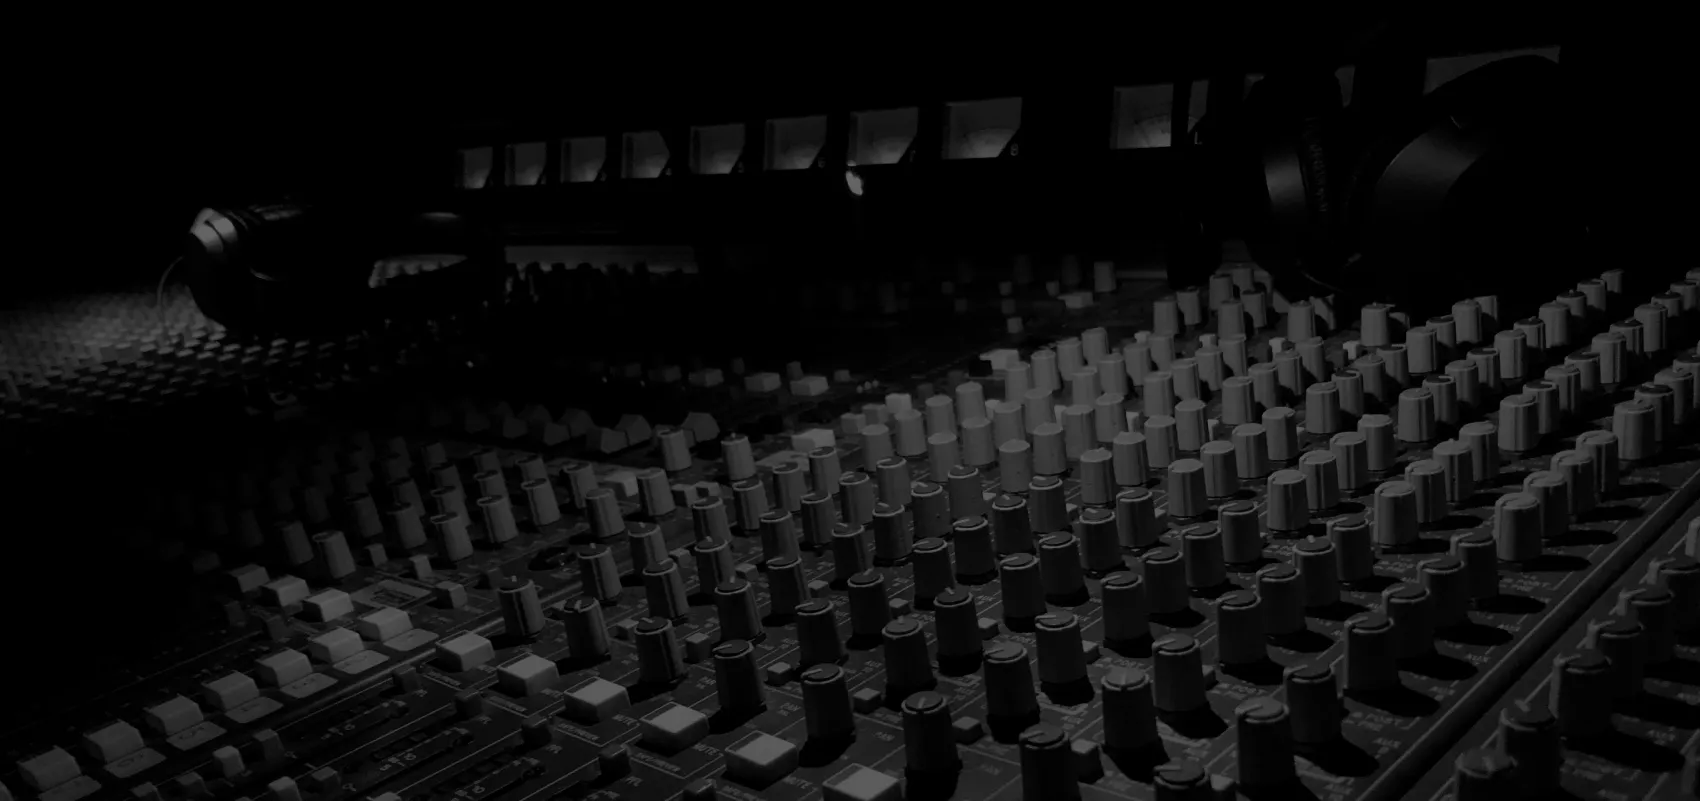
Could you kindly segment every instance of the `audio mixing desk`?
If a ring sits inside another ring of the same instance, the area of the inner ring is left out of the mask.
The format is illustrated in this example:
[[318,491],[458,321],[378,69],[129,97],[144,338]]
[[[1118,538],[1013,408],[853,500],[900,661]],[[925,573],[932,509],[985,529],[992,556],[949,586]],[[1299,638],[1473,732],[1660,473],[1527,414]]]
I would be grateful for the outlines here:
[[[112,402],[133,410],[148,391],[225,392],[261,368],[290,368],[301,383],[241,436],[210,437],[134,490],[139,511],[122,544],[179,578],[191,600],[179,636],[102,666],[67,693],[40,692],[5,718],[0,799],[686,799],[1187,799],[1694,798],[1700,724],[1700,481],[1697,271],[1650,298],[1631,295],[1613,270],[1517,320],[1500,320],[1498,298],[1460,299],[1449,315],[1419,321],[1380,304],[1338,321],[1324,304],[1276,302],[1247,267],[1224,269],[1205,287],[1171,294],[1119,279],[1107,264],[1052,286],[999,286],[988,337],[957,331],[899,350],[902,331],[857,330],[879,358],[817,364],[813,341],[783,342],[796,359],[582,366],[569,382],[531,348],[531,376],[477,344],[375,360],[361,342],[239,346],[202,327],[178,342],[8,405],[12,422]],[[670,399],[611,415],[596,397]],[[965,315],[965,305],[917,293],[913,303]],[[875,298],[900,310],[910,296]]]

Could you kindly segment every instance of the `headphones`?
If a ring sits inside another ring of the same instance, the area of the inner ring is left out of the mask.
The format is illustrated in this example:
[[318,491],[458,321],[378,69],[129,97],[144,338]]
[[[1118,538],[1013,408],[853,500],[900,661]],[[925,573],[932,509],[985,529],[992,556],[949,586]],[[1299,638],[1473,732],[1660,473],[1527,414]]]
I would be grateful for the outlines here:
[[[1441,309],[1462,296],[1490,294],[1545,300],[1548,278],[1555,294],[1582,276],[1585,230],[1576,144],[1563,139],[1564,76],[1556,62],[1532,54],[1490,62],[1411,102],[1377,102],[1381,75],[1359,66],[1356,102],[1345,107],[1333,67],[1314,64],[1273,72],[1252,87],[1238,113],[1216,126],[1205,145],[1219,156],[1217,180],[1253,259],[1270,273],[1274,288],[1291,298],[1337,296],[1347,304],[1391,300],[1414,311]],[[1203,226],[1189,221],[1182,230],[1196,237]],[[1215,265],[1198,263],[1194,271],[1214,270]]]
[[401,315],[424,314],[465,301],[467,295],[499,289],[507,277],[500,269],[452,269],[437,277],[413,276],[382,292],[374,291],[373,273],[376,261],[388,256],[428,253],[466,256],[466,263],[487,266],[505,264],[504,252],[494,233],[459,215],[446,213],[394,214],[290,201],[283,203],[201,211],[192,223],[182,259],[196,304],[205,315],[241,335],[254,337],[336,335]]

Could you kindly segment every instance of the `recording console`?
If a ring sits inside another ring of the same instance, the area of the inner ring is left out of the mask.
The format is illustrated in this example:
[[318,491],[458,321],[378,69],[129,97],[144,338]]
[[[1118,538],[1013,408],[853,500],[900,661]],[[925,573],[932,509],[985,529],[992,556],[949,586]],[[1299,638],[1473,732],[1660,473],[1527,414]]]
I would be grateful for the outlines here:
[[[178,302],[63,311],[111,321],[78,328],[22,319],[7,335],[48,355],[15,364],[4,408],[7,429],[156,437],[143,463],[108,464],[112,526],[97,546],[126,562],[136,607],[107,611],[89,658],[18,653],[7,660],[53,659],[62,681],[17,692],[0,728],[0,800],[828,799],[1328,799],[1695,798],[1700,742],[1700,448],[1699,270],[1644,290],[1638,272],[1612,269],[1514,319],[1511,298],[1459,297],[1448,313],[1420,320],[1384,303],[1350,309],[1274,296],[1254,265],[1234,265],[1179,293],[1104,261],[921,272],[914,281],[800,289],[760,320],[691,271],[526,265],[476,311],[327,341],[237,342]],[[177,406],[203,425],[134,433]]]

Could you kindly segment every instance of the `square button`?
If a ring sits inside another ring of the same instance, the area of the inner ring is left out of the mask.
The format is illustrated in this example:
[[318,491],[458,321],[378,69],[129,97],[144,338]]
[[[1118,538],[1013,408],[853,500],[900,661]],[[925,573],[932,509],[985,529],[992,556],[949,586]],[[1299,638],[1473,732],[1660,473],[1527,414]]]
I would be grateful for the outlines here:
[[246,594],[258,590],[269,582],[269,575],[264,567],[253,564],[250,564],[229,570],[228,574],[238,594]]
[[826,801],[900,801],[902,796],[900,783],[896,778],[860,764],[853,764],[828,779],[823,785],[823,793]]
[[148,709],[145,714],[145,720],[149,727],[158,733],[169,736],[175,734],[199,723],[205,718],[198,705],[186,697],[180,695]]
[[581,683],[568,690],[565,696],[566,703],[562,714],[581,723],[592,724],[608,719],[621,710],[630,706],[629,696],[623,686],[601,678],[594,678]]
[[275,607],[285,607],[303,601],[310,594],[310,588],[305,580],[294,576],[283,576],[261,587],[261,597],[265,604]]
[[253,679],[241,672],[234,672],[205,683],[202,686],[204,699],[219,712],[226,712],[259,696],[259,690]]
[[328,622],[352,614],[354,610],[353,601],[347,592],[336,589],[328,589],[304,599],[303,615],[309,620],[316,622]]
[[535,654],[528,654],[523,657],[499,668],[497,672],[499,688],[504,692],[517,697],[532,697],[546,689],[552,689],[559,680],[559,673],[556,664],[551,660]]
[[405,611],[391,607],[383,607],[358,618],[355,629],[366,639],[378,642],[384,642],[410,630],[412,626],[409,614]]
[[763,732],[756,732],[741,740],[726,752],[728,773],[734,779],[756,787],[764,787],[786,776],[796,769],[799,758],[799,749],[794,743]]
[[672,703],[649,714],[642,719],[642,738],[645,744],[665,753],[674,753],[693,746],[709,733],[709,717],[700,711],[676,703]]
[[258,660],[256,666],[262,681],[271,686],[287,685],[307,676],[312,670],[306,655],[292,649],[285,649],[279,652]]
[[142,749],[144,745],[140,731],[128,722],[118,721],[84,735],[83,741],[86,751],[102,764],[109,763]]
[[447,668],[456,672],[470,670],[489,662],[495,655],[493,644],[484,637],[468,632],[439,643],[437,647],[437,660]]
[[340,662],[364,650],[364,645],[357,634],[347,628],[335,628],[308,641],[309,654],[320,661],[329,664]]

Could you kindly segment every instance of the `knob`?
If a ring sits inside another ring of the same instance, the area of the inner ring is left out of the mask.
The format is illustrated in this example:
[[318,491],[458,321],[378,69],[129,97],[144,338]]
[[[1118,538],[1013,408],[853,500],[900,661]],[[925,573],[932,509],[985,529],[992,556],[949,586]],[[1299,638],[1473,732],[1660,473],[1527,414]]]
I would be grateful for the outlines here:
[[1203,463],[1195,459],[1180,459],[1170,465],[1168,486],[1169,513],[1171,517],[1185,519],[1202,517],[1209,512]]
[[893,565],[909,557],[912,549],[912,532],[903,507],[880,501],[875,507],[873,513],[874,557],[876,565]]
[[978,624],[978,616],[973,595],[959,588],[951,587],[938,594],[933,601],[936,639],[940,661],[976,657],[982,655],[981,634]]
[[1148,458],[1146,441],[1143,434],[1134,432],[1122,432],[1113,439],[1111,444],[1112,464],[1116,485],[1124,487],[1143,485],[1149,480]]
[[1105,638],[1112,643],[1124,643],[1140,640],[1150,635],[1148,618],[1149,608],[1144,579],[1137,574],[1124,572],[1111,575],[1101,584]]
[[609,653],[608,634],[601,605],[590,599],[582,598],[568,602],[563,608],[562,619],[568,646],[568,652],[573,659],[587,662],[606,658]]
[[904,616],[890,621],[882,630],[884,659],[886,663],[887,695],[893,698],[902,697],[913,691],[929,688],[935,683],[930,655],[922,626],[915,618]]
[[1284,670],[1283,683],[1289,705],[1290,725],[1294,742],[1307,745],[1326,745],[1339,739],[1342,715],[1338,681],[1331,664],[1307,664],[1289,667]]
[[1259,597],[1254,592],[1241,590],[1228,593],[1218,602],[1218,658],[1222,663],[1230,665],[1251,665],[1263,663],[1268,657],[1265,639],[1264,614]]
[[1190,598],[1185,579],[1184,561],[1180,552],[1172,548],[1160,547],[1146,552],[1141,558],[1145,576],[1148,604],[1151,612],[1159,614],[1170,614],[1190,609]]
[[1511,757],[1499,751],[1485,748],[1467,750],[1458,756],[1454,763],[1455,798],[1459,801],[1488,801],[1517,795],[1521,792],[1515,779],[1516,764]]
[[766,691],[757,666],[755,649],[750,642],[735,638],[717,645],[712,651],[717,699],[721,710],[737,713],[750,713],[766,707]]
[[1377,544],[1384,548],[1396,548],[1409,546],[1417,540],[1416,515],[1416,496],[1414,487],[1406,481],[1394,480],[1376,487],[1374,509],[1375,539]]
[[1168,712],[1185,712],[1196,709],[1205,703],[1205,677],[1201,651],[1195,639],[1185,634],[1173,633],[1157,641],[1152,647],[1155,703],[1158,709]]
[[818,664],[804,671],[801,678],[807,732],[810,740],[828,742],[845,740],[854,736],[855,724],[852,700],[845,669],[833,664]]
[[912,564],[916,601],[929,604],[934,598],[954,584],[954,572],[949,541],[936,538],[927,538],[916,542],[909,556]]
[[1299,457],[1299,445],[1294,412],[1285,406],[1267,409],[1262,415],[1261,424],[1265,430],[1267,451],[1269,457],[1272,461],[1286,463]]
[[1148,673],[1137,667],[1114,667],[1100,680],[1104,726],[1104,744],[1107,749],[1123,753],[1133,752],[1152,746],[1159,741],[1153,694],[1153,685]]
[[649,614],[651,618],[674,620],[685,617],[688,610],[687,594],[683,575],[678,566],[672,559],[666,559],[645,569],[643,575]]
[[1394,660],[1396,655],[1392,623],[1385,613],[1373,611],[1349,620],[1346,625],[1346,689],[1355,693],[1372,693],[1398,686],[1399,682]]
[[1415,494],[1416,521],[1420,526],[1438,523],[1450,513],[1450,506],[1447,499],[1445,471],[1441,464],[1433,460],[1419,460],[1410,464],[1405,470],[1405,481],[1413,487]]
[[1330,451],[1335,457],[1334,461],[1339,489],[1349,494],[1360,492],[1371,484],[1371,478],[1368,457],[1368,446],[1364,435],[1354,431],[1338,433],[1330,439],[1329,445]]
[[1261,568],[1256,575],[1258,594],[1264,610],[1266,633],[1277,636],[1297,633],[1305,630],[1303,589],[1298,571],[1289,564],[1278,563]]
[[1656,411],[1650,404],[1642,400],[1619,402],[1613,409],[1612,432],[1618,443],[1618,460],[1636,462],[1648,459],[1657,454],[1657,440],[1655,435],[1657,430]]
[[1338,581],[1337,556],[1331,540],[1310,537],[1295,547],[1295,557],[1306,608],[1314,609],[1328,608],[1340,600]]
[[1340,409],[1338,387],[1331,381],[1311,385],[1306,391],[1305,424],[1308,432],[1318,434],[1332,434],[1339,430]]
[[1420,565],[1422,585],[1428,592],[1431,607],[1430,612],[1433,627],[1442,629],[1454,627],[1467,622],[1469,603],[1471,597],[1467,574],[1463,563],[1458,557],[1445,556],[1424,562]]
[[1063,426],[1048,422],[1039,425],[1033,429],[1031,445],[1032,449],[1032,470],[1035,474],[1047,476],[1059,476],[1065,474],[1068,468]]
[[1204,524],[1187,528],[1181,535],[1187,585],[1194,589],[1208,589],[1218,587],[1226,581],[1223,544],[1219,527],[1215,524]]
[[1066,494],[1066,490],[1061,480],[1055,476],[1036,476],[1027,487],[1028,495],[1027,507],[1030,530],[1035,533],[1048,533],[1066,529],[1069,525]]
[[839,633],[835,607],[829,600],[811,599],[796,606],[794,613],[800,650],[800,662],[805,666],[839,662],[845,656],[844,645]]
[[1268,475],[1270,469],[1265,430],[1261,424],[1248,423],[1237,426],[1233,431],[1233,443],[1236,472],[1240,477],[1247,479],[1257,479]]
[[1282,532],[1295,532],[1301,530],[1310,523],[1305,475],[1298,470],[1280,470],[1269,477],[1268,525],[1271,531]]
[[529,578],[505,577],[498,583],[497,594],[504,624],[504,631],[511,637],[528,639],[537,637],[542,631],[545,621],[544,611],[535,583]]
[[[1101,448],[1095,448],[1082,453],[1076,471],[1076,477],[1080,484],[1080,499],[1082,503],[1090,505],[1101,505],[1109,503],[1112,499],[1115,487],[1111,452]],[[1232,448],[1224,443],[1220,443],[1228,448],[1230,455]]]
[[1251,501],[1238,501],[1223,506],[1219,511],[1218,517],[1223,547],[1223,559],[1231,564],[1249,564],[1258,561],[1262,556],[1263,545],[1257,508]]
[[1288,785],[1296,780],[1296,770],[1293,755],[1293,735],[1289,712],[1285,704],[1271,697],[1259,697],[1243,702],[1235,709],[1239,781],[1249,787],[1270,787]]
[[1255,422],[1259,419],[1253,415],[1255,404],[1252,380],[1244,376],[1234,376],[1224,379],[1222,389],[1222,419],[1225,424],[1236,426]]
[[1046,536],[1040,541],[1038,550],[1042,586],[1047,597],[1060,604],[1065,604],[1084,593],[1085,587],[1081,563],[1081,549],[1076,538],[1071,533],[1057,533]]
[[604,544],[592,544],[584,548],[578,556],[586,594],[599,601],[607,602],[617,599],[621,591],[620,578],[613,551]]
[[1122,545],[1129,548],[1146,548],[1156,543],[1161,533],[1156,517],[1154,493],[1141,487],[1122,491],[1116,495],[1116,521],[1118,536]]
[[1383,607],[1393,624],[1393,650],[1396,658],[1410,658],[1426,655],[1434,650],[1434,631],[1432,599],[1426,588],[1421,586],[1401,583],[1388,588],[1382,592]]
[[989,717],[994,720],[1025,720],[1036,716],[1039,710],[1031,661],[1025,648],[1016,642],[1001,641],[992,644],[986,651],[983,662],[983,668]]
[[1328,522],[1327,528],[1336,556],[1336,563],[1339,577],[1342,582],[1364,581],[1372,576],[1374,559],[1373,550],[1373,531],[1364,518],[1356,515],[1334,519]]
[[1601,737],[1612,730],[1612,679],[1610,662],[1605,655],[1592,650],[1559,656],[1554,660],[1549,702],[1556,715],[1560,732],[1566,738],[1585,740]]
[[672,684],[684,676],[683,654],[672,621],[651,617],[640,621],[634,630],[634,637],[638,654],[640,679],[647,684]]
[[1318,511],[1330,510],[1340,504],[1339,471],[1336,466],[1337,458],[1331,451],[1308,451],[1299,458],[1299,467],[1305,478],[1307,504],[1310,509]]
[[1161,469],[1168,468],[1178,457],[1179,450],[1176,435],[1174,418],[1162,415],[1148,417],[1144,425],[1143,435],[1146,443],[1147,464],[1150,468]]
[[1045,612],[1045,602],[1039,561],[1032,554],[1020,553],[1004,557],[999,564],[999,575],[1003,588],[1003,604],[1006,617],[1013,620],[1030,620]]
[[997,553],[994,545],[991,526],[984,517],[973,516],[958,519],[953,525],[955,552],[955,566],[957,578],[968,580],[977,580],[993,574],[996,569]]
[[957,769],[960,765],[949,706],[943,695],[931,691],[917,693],[904,700],[901,706],[906,760],[909,769],[922,774],[937,773]]
[[1053,798],[1063,801],[1076,801],[1081,798],[1078,778],[1067,734],[1063,729],[1049,724],[1036,724],[1023,731],[1020,737],[1020,757],[1023,797],[1036,799]]
[[705,592],[734,575],[733,553],[730,545],[727,541],[711,540],[700,540],[692,545],[691,550],[696,566],[699,592]]
[[1562,740],[1558,722],[1543,699],[1532,703],[1520,701],[1500,712],[1498,727],[1498,740],[1506,755],[1515,763],[1516,782],[1529,797],[1546,797],[1557,791],[1563,762]]
[[1086,676],[1086,661],[1078,619],[1070,612],[1063,611],[1040,615],[1035,622],[1035,634],[1038,645],[1039,676],[1042,683],[1053,685],[1065,685],[1084,680]]
[[754,588],[747,580],[734,578],[721,583],[713,589],[718,620],[723,639],[757,641],[765,636],[759,617]]
[[883,574],[873,571],[863,571],[852,576],[847,583],[853,635],[863,638],[879,636],[890,621],[890,609],[886,593],[886,584]]
[[1033,537],[1031,517],[1028,512],[1026,500],[1017,496],[1003,495],[993,500],[991,519],[998,551],[1001,554],[1029,552],[1033,550]]
[[1539,500],[1533,495],[1523,491],[1500,496],[1494,503],[1494,536],[1498,558],[1503,561],[1514,562],[1527,562],[1539,557],[1542,551],[1542,510]]

